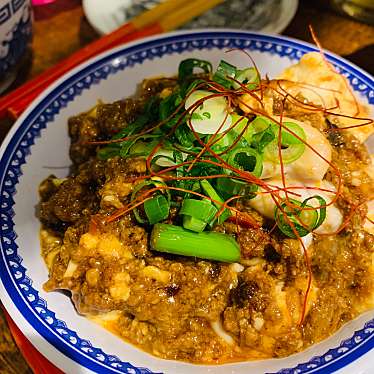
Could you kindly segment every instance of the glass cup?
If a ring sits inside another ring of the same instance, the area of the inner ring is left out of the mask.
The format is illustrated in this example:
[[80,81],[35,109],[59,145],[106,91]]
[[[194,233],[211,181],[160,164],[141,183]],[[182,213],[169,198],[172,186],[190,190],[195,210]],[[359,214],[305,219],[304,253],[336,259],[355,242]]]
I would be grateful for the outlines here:
[[0,0],[0,93],[10,86],[17,76],[30,51],[30,46],[32,34],[32,17],[30,0]]

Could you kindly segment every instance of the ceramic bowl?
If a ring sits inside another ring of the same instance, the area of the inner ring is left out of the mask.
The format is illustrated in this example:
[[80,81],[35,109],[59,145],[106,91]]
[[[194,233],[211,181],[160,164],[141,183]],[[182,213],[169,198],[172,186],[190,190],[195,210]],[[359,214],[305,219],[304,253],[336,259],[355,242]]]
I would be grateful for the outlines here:
[[30,0],[0,0],[0,92],[6,89],[12,82],[16,76],[22,60],[25,56],[30,42],[31,42],[32,28],[32,21]]

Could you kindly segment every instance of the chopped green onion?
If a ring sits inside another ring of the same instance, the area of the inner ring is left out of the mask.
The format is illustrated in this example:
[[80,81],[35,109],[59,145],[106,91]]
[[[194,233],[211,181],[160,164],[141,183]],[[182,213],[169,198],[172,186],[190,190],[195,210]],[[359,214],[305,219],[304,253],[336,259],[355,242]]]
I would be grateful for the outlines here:
[[[295,229],[300,237],[305,236],[320,226],[326,218],[326,201],[320,196],[316,195],[306,199],[301,203],[300,201],[290,198],[289,201],[293,206],[292,207],[288,206],[286,202],[282,202],[279,207],[275,207],[275,219],[280,230],[287,236],[293,238],[297,237],[294,232]],[[315,198],[319,203],[319,207],[314,207],[306,203]],[[288,221],[293,222],[294,230],[292,228]],[[288,220],[284,217],[286,213]],[[284,213],[280,210],[283,209]]]
[[193,147],[193,144],[195,140],[195,138],[193,134],[186,124],[182,124],[176,128],[174,135],[182,147],[187,148],[187,149]]
[[204,119],[192,118],[189,123],[195,132],[202,134],[213,134],[217,133],[219,134],[224,132],[230,128],[231,124],[231,116],[227,112],[222,112],[212,116],[212,118],[208,119]]
[[[203,189],[204,193],[206,193],[211,199],[216,201],[212,201],[218,210],[219,211],[221,210],[223,205],[224,201],[221,196],[220,196],[206,179],[200,181],[201,188]],[[222,223],[231,216],[229,209],[225,208],[222,212],[218,218],[218,223],[220,224]]]
[[180,212],[178,212],[184,216],[183,220],[183,224],[184,228],[189,229],[193,231],[200,232],[204,230],[207,224],[213,221],[218,210],[211,202],[207,200],[185,199],[182,204]]
[[265,117],[261,116],[256,116],[256,118],[252,121],[250,126],[253,128],[253,132],[255,133],[259,133],[267,129],[272,126],[275,126],[276,124],[275,122]]
[[[297,160],[304,153],[305,149],[305,144],[300,140],[296,137],[290,133],[284,128],[282,128],[281,133],[281,146],[282,162],[285,164],[291,163]],[[264,158],[271,161],[275,162],[280,163],[279,152],[278,136],[266,146],[264,150]],[[291,122],[284,122],[283,125],[292,131],[297,135],[303,140],[305,141],[306,135],[304,131],[300,126],[295,123]],[[279,128],[276,124],[275,132],[279,133]]]
[[200,219],[207,222],[211,221],[214,217],[217,212],[217,210],[213,204],[208,200],[185,199],[182,204],[181,211],[180,209],[180,214],[192,216]]
[[185,81],[182,85],[181,83],[180,92],[181,97],[185,98],[187,96],[199,85],[201,85],[201,86],[206,84],[206,81],[205,81],[201,79],[196,79],[189,83],[189,81]]
[[[121,143],[121,147],[119,152],[119,156],[123,158],[141,156],[147,156],[151,151],[159,142],[160,135],[150,134],[148,135],[142,135],[135,138],[131,140]],[[149,139],[157,139],[152,141],[148,142],[141,141]]]
[[174,111],[177,106],[175,102],[176,102],[176,94],[172,93],[161,101],[159,107],[159,119],[162,121],[166,120]]
[[[235,79],[246,86],[247,88],[252,90],[256,88],[260,82],[260,78],[257,71],[254,67],[252,67],[242,70],[237,70],[236,74],[235,75]],[[232,83],[234,89],[238,89],[242,87],[235,81]]]
[[212,66],[210,62],[208,61],[198,59],[190,58],[191,59],[186,59],[182,61],[179,65],[178,72],[178,77],[180,82],[181,82],[192,76],[193,76],[193,72],[194,68],[198,68],[203,69],[204,73],[209,74],[212,70]]
[[119,155],[120,149],[120,147],[115,145],[116,143],[115,144],[106,146],[105,147],[100,149],[97,151],[97,155],[98,159],[102,160],[106,160],[114,157]]
[[273,126],[277,126],[274,122],[265,117],[261,116],[257,116],[250,124],[247,131],[250,135],[250,143],[253,148],[257,149],[258,152],[262,153],[265,147],[272,141],[276,138],[276,134],[274,132]]
[[168,202],[164,195],[158,195],[154,197],[145,201],[144,204],[144,210],[148,219],[149,224],[153,225],[154,224],[161,221],[166,219],[169,215],[169,211],[170,207]]
[[244,147],[236,148],[230,152],[228,159],[228,163],[232,166],[241,170],[249,172],[258,178],[261,175],[263,166],[262,159],[261,155],[255,150],[250,148]]
[[221,60],[214,75],[213,76],[213,81],[217,82],[218,83],[224,87],[229,89],[232,86],[233,80],[227,78],[234,78],[236,74],[237,70],[236,67],[227,62],[223,60]]
[[158,223],[153,228],[150,241],[151,248],[157,251],[186,256],[190,256],[205,259],[226,262],[236,262],[240,260],[240,248],[238,244],[232,236],[226,234],[214,232],[204,232],[196,233],[186,230],[179,226]]
[[[122,149],[120,154],[122,158],[129,157],[142,157],[146,158],[159,143],[159,136],[151,135],[146,135],[141,138],[156,138],[156,140],[149,142],[137,141],[137,138],[135,144],[131,146],[129,150]],[[177,164],[173,158],[174,151],[166,146],[163,145],[162,147],[159,147],[153,156],[151,163],[152,165],[155,164],[162,167],[169,167]]]
[[206,141],[211,143],[211,147],[214,151],[219,152],[223,151],[232,145],[232,144],[234,140],[234,135],[230,130],[229,132],[223,135],[224,134],[219,134],[213,135],[213,134],[207,137]]
[[[195,180],[191,179],[189,180],[179,180],[173,181],[173,185],[178,188],[194,192],[196,192],[200,191],[200,184],[198,180]],[[190,192],[178,191],[174,191],[174,194],[180,196],[184,198],[189,198],[191,194]],[[180,172],[180,174],[184,175],[184,172]]]
[[136,142],[130,147],[129,152],[131,154],[140,154],[149,155],[149,154],[154,147],[159,143],[159,140],[149,142],[145,142],[138,138]]
[[207,223],[203,221],[198,219],[191,216],[184,216],[183,219],[183,227],[188,230],[195,232],[203,232],[207,224]]
[[[134,188],[131,197],[131,201],[135,200],[138,193],[145,187],[165,187],[165,190],[159,190],[155,193],[159,193],[162,192],[165,194],[168,206],[170,206],[170,202],[171,198],[170,192],[166,185],[163,181],[155,179],[150,179],[152,180],[148,180],[138,183]],[[136,219],[139,223],[146,223],[146,220],[142,218],[140,212],[138,208],[134,208],[133,211],[134,215]],[[156,196],[160,196],[158,195],[156,194]],[[147,199],[145,202],[148,201]]]
[[[154,119],[155,109],[154,109],[156,101],[152,97],[145,105],[144,110],[144,114],[139,115],[136,120],[131,123],[127,125],[120,131],[112,137],[112,140],[115,140],[123,138],[128,137],[138,132],[149,122]],[[111,158],[115,156],[119,156],[123,157],[127,155],[130,149],[137,140],[132,139],[132,140],[125,141],[117,143],[113,143],[106,146],[98,150],[97,155],[99,159],[104,160]]]
[[[282,134],[281,132],[282,139],[282,143],[289,144],[289,145],[298,144],[302,143],[302,141],[292,134],[286,129],[288,129],[295,133],[298,137],[305,141],[306,139],[306,135],[304,129],[300,126],[295,123],[291,122],[284,122],[282,128]],[[276,124],[277,128],[277,129],[279,133],[279,126],[277,125]]]
[[319,206],[319,208],[316,208],[320,211],[318,212],[319,216],[318,219],[313,228],[313,230],[317,229],[318,227],[322,225],[322,224],[326,218],[326,212],[327,210],[325,204],[326,206],[326,202],[325,199],[318,195],[314,195],[314,196],[308,198],[303,201],[302,206],[307,206],[306,204],[311,200],[315,199],[318,200]]
[[240,118],[242,117],[235,113],[233,113],[232,115],[231,113],[232,121],[232,132],[236,134],[235,138],[237,138],[242,132],[242,135],[238,145],[243,146],[248,146],[251,144],[252,136],[253,131],[250,125],[248,125],[248,119],[244,117]]
[[202,134],[213,134],[218,131],[221,133],[228,129],[231,124],[231,118],[227,110],[228,104],[226,99],[223,96],[213,97],[214,93],[206,90],[195,90],[187,98],[185,102],[185,109],[188,110],[191,116],[188,124],[192,126],[195,131]]
[[227,199],[235,195],[241,195],[248,199],[254,197],[253,192],[258,191],[258,185],[248,183],[244,181],[239,180],[232,178],[218,177],[216,183],[217,189],[222,196]]
[[[185,105],[185,109],[190,109],[190,114],[199,114],[203,118],[209,119],[206,114],[208,112],[210,116],[220,114],[226,111],[227,107],[227,102],[225,98],[221,96],[215,97],[211,97],[215,93],[205,90],[195,90],[190,94],[186,100]],[[201,101],[197,108],[192,109],[191,107]]]
[[256,148],[261,154],[264,150],[275,138],[276,137],[273,131],[269,128],[259,133],[254,134],[252,139],[252,143],[251,145],[255,148]]
[[176,163],[173,157],[172,158],[173,152],[174,151],[166,151],[169,153],[162,154],[158,153],[153,157],[151,161],[151,165],[155,164],[155,165],[166,168],[176,165]]

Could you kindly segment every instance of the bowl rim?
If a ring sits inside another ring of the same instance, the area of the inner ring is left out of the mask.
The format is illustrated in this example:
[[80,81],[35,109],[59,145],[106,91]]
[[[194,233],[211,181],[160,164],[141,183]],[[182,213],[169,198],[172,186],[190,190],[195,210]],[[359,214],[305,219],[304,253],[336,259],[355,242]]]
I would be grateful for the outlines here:
[[[3,186],[8,161],[17,148],[16,145],[30,128],[32,123],[41,113],[46,111],[47,106],[62,95],[64,88],[90,71],[94,72],[100,66],[104,66],[117,57],[133,53],[141,49],[150,48],[152,44],[171,42],[182,42],[188,39],[195,40],[205,38],[240,38],[259,41],[266,47],[266,43],[270,45],[270,49],[263,50],[280,54],[276,49],[279,45],[290,48],[292,53],[296,51],[308,52],[318,50],[314,45],[291,38],[263,33],[249,32],[230,29],[203,29],[191,31],[180,31],[147,38],[130,44],[114,48],[91,59],[68,72],[34,100],[31,105],[13,126],[4,141],[0,149],[0,171],[1,179],[0,188]],[[6,262],[3,243],[0,243],[2,248],[0,262],[0,274],[1,278],[0,291],[4,305],[19,327],[27,325],[29,327],[26,337],[38,348],[34,332],[43,337],[47,343],[43,345],[43,354],[47,351],[46,356],[54,363],[53,356],[57,352],[64,357],[61,351],[67,354],[67,358],[76,360],[80,365],[83,359],[79,353],[76,358],[73,354],[68,355],[64,347],[55,348],[55,340],[45,337],[51,335],[48,331],[41,333],[40,329],[35,329],[34,324],[38,322],[37,316],[20,311],[20,301],[18,301],[17,306],[13,305],[15,301],[11,294],[10,289],[6,290],[3,282],[15,287],[6,267]],[[359,87],[360,82],[357,82],[356,87],[361,92],[369,90],[367,97],[371,105],[374,103],[374,80],[372,76],[344,59],[330,52],[325,52],[328,60],[353,75],[352,80],[359,78],[368,85],[365,89]],[[357,348],[340,359],[331,361],[327,365],[329,369],[337,370],[347,365],[374,347],[374,321],[369,321],[363,329],[370,329],[371,337]],[[283,369],[279,373],[288,373],[290,369]],[[46,349],[49,344],[55,349]],[[316,368],[316,370],[323,369],[325,365]],[[303,363],[293,370],[308,363]],[[29,321],[36,318],[36,322]],[[15,180],[15,186],[19,181]],[[352,337],[356,336],[357,331]]]

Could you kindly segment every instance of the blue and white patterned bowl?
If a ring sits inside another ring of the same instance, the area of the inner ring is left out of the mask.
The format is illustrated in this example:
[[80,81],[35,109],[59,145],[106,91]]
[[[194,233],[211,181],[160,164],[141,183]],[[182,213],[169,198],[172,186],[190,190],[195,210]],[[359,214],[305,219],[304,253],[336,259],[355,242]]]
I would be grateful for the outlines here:
[[8,86],[16,76],[18,66],[25,54],[28,46],[31,41],[32,29],[32,21],[30,0],[0,0],[0,92]]
[[[63,77],[36,100],[15,125],[3,144],[0,153],[0,240],[0,297],[9,313],[26,336],[47,358],[67,373],[160,373],[177,374],[230,373],[234,374],[274,372],[283,373],[329,373],[340,369],[347,373],[373,373],[373,367],[368,357],[374,345],[374,313],[370,312],[349,323],[333,336],[303,352],[287,358],[209,367],[158,359],[123,342],[113,335],[77,314],[68,298],[60,293],[45,293],[41,287],[49,275],[39,254],[39,223],[35,216],[35,206],[38,200],[37,188],[40,181],[51,173],[62,177],[67,174],[69,163],[68,152],[67,119],[72,115],[90,108],[99,98],[108,102],[133,94],[137,85],[144,77],[175,74],[180,60],[192,56],[209,60],[216,64],[224,57],[239,67],[249,63],[241,52],[225,53],[228,49],[237,48],[249,51],[263,72],[275,76],[305,53],[315,50],[314,46],[287,38],[227,30],[170,33],[112,50],[89,61]],[[328,58],[349,80],[354,90],[363,100],[374,106],[374,80],[370,75],[335,55],[327,53]]]

